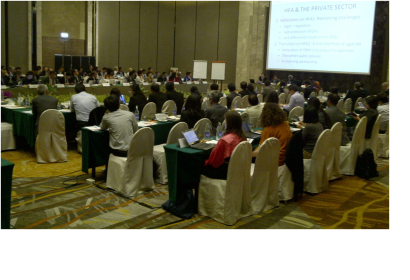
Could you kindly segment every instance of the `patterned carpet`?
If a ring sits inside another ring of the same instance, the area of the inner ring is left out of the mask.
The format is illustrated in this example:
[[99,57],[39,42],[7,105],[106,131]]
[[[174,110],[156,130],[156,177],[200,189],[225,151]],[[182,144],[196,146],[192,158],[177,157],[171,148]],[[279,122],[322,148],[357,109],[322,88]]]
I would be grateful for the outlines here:
[[97,168],[96,185],[88,184],[85,180],[91,176],[81,172],[81,155],[76,152],[74,147],[69,147],[68,162],[57,164],[37,164],[33,151],[25,150],[3,152],[2,157],[14,163],[11,221],[12,228],[21,229],[29,228],[36,229],[99,229],[106,228],[119,229],[138,228],[180,229],[184,228],[197,229],[297,229],[340,228],[389,229],[389,160],[378,160],[379,177],[371,180],[364,180],[354,176],[345,176],[330,183],[330,189],[323,193],[312,196],[305,193],[297,202],[281,203],[279,207],[260,214],[241,219],[234,226],[226,226],[208,217],[195,215],[192,219],[184,220],[169,213],[160,207],[168,198],[167,186],[157,185],[154,191],[143,193],[133,200],[122,196],[106,188],[102,177],[101,168]]

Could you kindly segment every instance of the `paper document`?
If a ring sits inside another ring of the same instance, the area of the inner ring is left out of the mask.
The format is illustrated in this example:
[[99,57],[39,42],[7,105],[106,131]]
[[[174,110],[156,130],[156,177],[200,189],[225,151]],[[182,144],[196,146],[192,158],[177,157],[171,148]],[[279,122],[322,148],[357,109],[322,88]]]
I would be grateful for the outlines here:
[[93,131],[97,131],[101,130],[99,126],[94,126],[96,125],[92,126],[87,126],[83,128]]
[[145,127],[154,125],[157,123],[149,122],[140,121],[139,123],[138,121],[138,126],[141,127]]

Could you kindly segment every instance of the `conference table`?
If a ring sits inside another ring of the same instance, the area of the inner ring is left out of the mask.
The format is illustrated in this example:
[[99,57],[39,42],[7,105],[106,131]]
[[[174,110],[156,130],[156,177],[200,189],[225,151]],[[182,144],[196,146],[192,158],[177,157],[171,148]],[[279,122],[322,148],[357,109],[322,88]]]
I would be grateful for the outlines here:
[[[91,130],[86,127],[81,128],[82,138],[82,171],[88,174],[89,169],[92,168],[92,177],[95,177],[95,167],[106,165],[108,161],[110,152],[109,145],[109,132],[106,130],[99,130],[98,128],[94,128],[98,130]],[[156,122],[142,122],[144,121],[138,123],[139,128],[148,127],[153,129],[155,136],[154,145],[157,145],[166,143],[169,133],[172,127],[177,123],[176,121]]]
[[10,215],[11,203],[12,183],[12,178],[14,163],[8,161],[2,158],[1,159],[1,229],[10,229]]

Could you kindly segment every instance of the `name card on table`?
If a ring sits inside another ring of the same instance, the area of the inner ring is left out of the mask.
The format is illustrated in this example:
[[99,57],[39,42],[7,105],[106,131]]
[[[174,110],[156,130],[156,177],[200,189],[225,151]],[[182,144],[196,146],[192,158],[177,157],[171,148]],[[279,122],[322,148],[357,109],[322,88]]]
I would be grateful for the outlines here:
[[186,139],[184,138],[180,138],[179,140],[178,138],[179,146],[182,148],[189,147],[189,145]]
[[63,84],[56,84],[57,88],[63,88],[66,86]]
[[90,87],[90,84],[84,84],[85,87]]
[[6,89],[8,87],[5,85],[1,85],[1,89]]
[[33,114],[32,111],[32,110],[28,111],[23,111],[23,113],[29,114]]
[[194,81],[194,84],[200,84],[199,81]]
[[55,76],[60,77],[64,77],[64,75],[62,74],[58,74]]
[[102,86],[105,87],[109,87],[111,85],[108,83],[102,83]]
[[156,82],[156,84],[161,85],[161,82]]
[[130,83],[123,83],[123,86],[130,86]]
[[147,82],[143,82],[143,86],[144,84],[145,86],[150,84]]
[[39,86],[37,85],[29,85],[29,88],[37,88]]
[[208,82],[206,81],[201,82],[204,84],[208,84]]
[[97,87],[101,85],[98,84],[91,84],[92,87]]
[[192,84],[192,82],[190,81],[188,81],[187,84]]

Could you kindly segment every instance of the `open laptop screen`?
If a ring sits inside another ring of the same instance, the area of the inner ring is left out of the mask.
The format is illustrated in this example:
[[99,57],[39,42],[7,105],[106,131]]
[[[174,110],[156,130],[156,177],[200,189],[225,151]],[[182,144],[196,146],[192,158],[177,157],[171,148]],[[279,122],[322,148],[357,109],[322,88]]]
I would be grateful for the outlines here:
[[199,141],[199,139],[194,130],[189,130],[185,132],[183,132],[183,134],[189,145],[190,145],[198,141]]
[[246,122],[244,120],[242,123],[242,129],[243,129],[245,133],[250,132],[250,130]]

